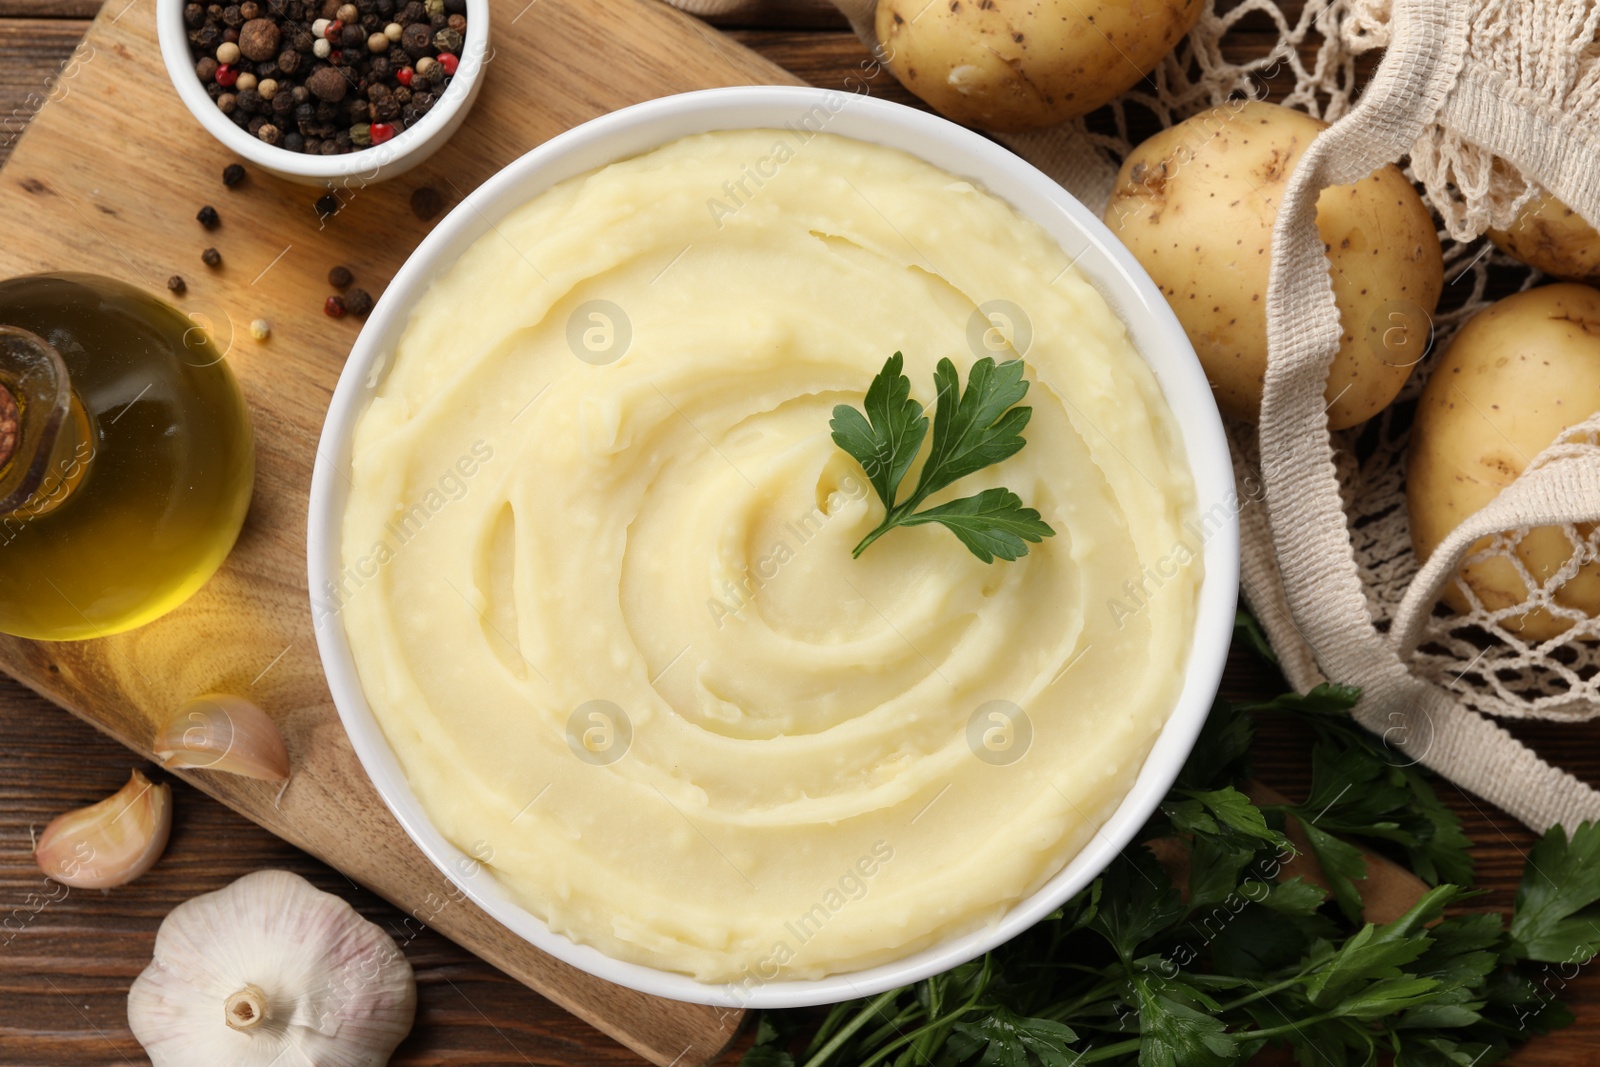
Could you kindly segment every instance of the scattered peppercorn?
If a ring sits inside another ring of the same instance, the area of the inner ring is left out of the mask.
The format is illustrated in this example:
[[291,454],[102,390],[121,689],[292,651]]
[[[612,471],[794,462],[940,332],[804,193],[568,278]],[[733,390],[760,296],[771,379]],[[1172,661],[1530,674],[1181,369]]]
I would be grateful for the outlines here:
[[329,270],[327,278],[329,284],[336,289],[342,290],[348,287],[353,281],[353,273],[346,267],[342,265],[337,265]]
[[374,301],[370,294],[359,288],[350,289],[346,302],[349,312],[363,319],[372,309]]
[[265,341],[270,337],[271,331],[270,323],[267,320],[258,318],[252,321],[250,327],[250,331],[253,338],[258,341]]
[[347,311],[344,299],[340,296],[335,294],[327,297],[324,306],[325,314],[333,318],[343,318]]
[[436,217],[442,209],[443,203],[441,195],[431,187],[423,186],[415,190],[411,196],[410,203],[413,212],[419,220],[426,222]]
[[214,229],[220,224],[220,218],[215,208],[207,204],[201,208],[196,217],[202,226],[208,230]]
[[186,292],[186,281],[179,275],[174,275],[169,277],[166,284],[169,291],[176,295],[181,295]]
[[342,206],[342,202],[336,194],[328,193],[318,199],[315,204],[316,210],[320,217],[326,218],[337,214]]
[[225,186],[231,188],[237,186],[247,178],[247,172],[241,164],[233,163],[225,167],[222,173],[222,180]]
[[201,257],[203,261],[208,267],[215,268],[220,267],[222,260],[220,253],[213,247],[204,250]]

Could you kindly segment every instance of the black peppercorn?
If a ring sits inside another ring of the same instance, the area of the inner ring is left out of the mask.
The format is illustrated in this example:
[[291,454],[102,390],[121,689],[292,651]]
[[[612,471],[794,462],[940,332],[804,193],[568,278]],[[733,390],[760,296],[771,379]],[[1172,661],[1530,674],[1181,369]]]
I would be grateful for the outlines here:
[[285,133],[280,143],[280,147],[296,152],[303,152],[306,150],[305,145],[305,140],[299,132],[293,131]]
[[205,16],[205,11],[203,6],[197,3],[190,3],[185,5],[183,12],[185,27],[191,30],[196,28],[203,23]]
[[214,248],[206,248],[202,254],[202,260],[209,268],[217,268],[221,266],[222,258],[219,252]]
[[253,89],[247,89],[237,92],[237,104],[240,110],[253,114],[261,110],[263,102],[257,90]]
[[194,51],[202,54],[214,52],[223,39],[221,29],[215,25],[208,23],[189,33],[188,38]]
[[215,229],[220,223],[220,218],[215,208],[207,204],[199,210],[196,217],[198,222],[207,230]]
[[329,270],[327,278],[329,284],[336,289],[342,290],[348,287],[353,281],[353,273],[346,267],[342,265],[337,265]]
[[276,64],[280,72],[285,75],[294,75],[300,68],[303,56],[298,52],[291,49],[281,52],[277,58]]
[[248,175],[242,164],[234,163],[225,167],[222,174],[222,180],[224,185],[231,188],[243,182]]
[[349,291],[345,301],[347,308],[350,313],[363,318],[371,311],[374,303],[373,298],[364,289],[356,288]]
[[316,211],[320,217],[326,218],[336,214],[342,206],[342,202],[337,195],[328,192],[318,199],[315,204]]
[[179,275],[172,275],[167,281],[167,287],[169,291],[176,295],[181,295],[186,292],[186,281]]
[[432,39],[433,35],[430,25],[425,22],[416,22],[404,27],[400,45],[409,57],[416,59],[433,53]]
[[443,206],[442,197],[436,190],[430,187],[424,186],[414,190],[409,202],[413,212],[419,220],[426,222],[430,221],[438,215]]

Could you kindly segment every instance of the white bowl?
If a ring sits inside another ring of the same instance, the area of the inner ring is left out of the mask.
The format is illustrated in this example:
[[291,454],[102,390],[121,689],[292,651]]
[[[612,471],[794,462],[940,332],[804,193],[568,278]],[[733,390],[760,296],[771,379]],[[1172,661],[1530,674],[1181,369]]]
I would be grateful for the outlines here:
[[[1126,846],[1164,797],[1192,747],[1216,694],[1233,626],[1238,582],[1237,500],[1226,438],[1205,376],[1178,322],[1152,281],[1096,216],[1049,178],[1004,148],[941,118],[874,98],[808,88],[753,87],[708,90],[651,101],[582,124],[522,156],[471,194],[440,223],[404,264],[365,323],[332,398],[314,469],[309,509],[308,567],[318,645],[334,701],[361,762],[396,817],[431,860],[484,910],[537,947],[593,975],[648,993],[686,1001],[741,1007],[791,1007],[848,1000],[922,979],[976,957],[1030,927],[1084,887]],[[1206,544],[1196,627],[1180,697],[1128,795],[1092,841],[1038,891],[1015,905],[1000,921],[884,965],[815,980],[771,982],[752,989],[697,981],[688,976],[615,959],[557,934],[511,898],[490,872],[442,837],[416,799],[364,696],[342,624],[318,608],[318,594],[340,575],[340,529],[347,493],[353,427],[380,381],[417,298],[434,278],[507,214],[547,188],[566,179],[697,132],[783,126],[827,108],[826,131],[903,150],[986,187],[1054,236],[1127,325],[1136,346],[1150,364],[1176,416],[1197,489],[1200,513],[1222,521]]]
[[202,126],[231,151],[265,171],[295,183],[338,188],[353,182],[365,185],[397,176],[426,160],[445,143],[466,118],[481,87],[483,70],[492,55],[488,50],[489,0],[466,0],[467,29],[458,68],[444,93],[421,121],[382,144],[340,155],[308,155],[266,144],[239,127],[221,113],[196,75],[183,20],[184,0],[157,0],[156,18],[162,56],[177,93]]

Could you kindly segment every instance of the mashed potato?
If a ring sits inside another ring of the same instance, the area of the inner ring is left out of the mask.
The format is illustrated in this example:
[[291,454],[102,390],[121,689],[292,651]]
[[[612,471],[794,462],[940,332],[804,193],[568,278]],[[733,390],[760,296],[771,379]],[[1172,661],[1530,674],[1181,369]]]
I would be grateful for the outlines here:
[[[430,818],[554,930],[622,959],[738,985],[862,969],[995,920],[1078,853],[1127,792],[1180,692],[1201,579],[1193,484],[1170,410],[1121,323],[1048,235],[990,194],[906,154],[826,134],[769,129],[694,136],[558,185],[516,210],[475,243],[418,301],[386,378],[357,426],[340,584],[330,602],[348,634],[368,699]],[[1033,416],[1022,452],[939,493],[934,503],[1005,484],[1057,531],[1018,562],[985,565],[938,525],[894,530],[854,560],[850,549],[883,515],[858,465],[829,439],[833,405],[859,405],[870,381],[893,352],[903,351],[914,396],[931,407],[935,361],[1025,355]]]

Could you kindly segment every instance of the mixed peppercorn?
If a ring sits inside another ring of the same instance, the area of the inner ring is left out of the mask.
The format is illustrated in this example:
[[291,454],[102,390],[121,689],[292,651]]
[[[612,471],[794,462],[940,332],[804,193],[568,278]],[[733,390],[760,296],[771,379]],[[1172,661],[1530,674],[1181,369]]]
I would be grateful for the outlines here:
[[197,74],[222,113],[259,140],[295,152],[326,155],[342,154],[383,143],[418,122],[435,106],[458,67],[467,29],[466,0],[248,0],[236,5],[186,3],[183,14]]

